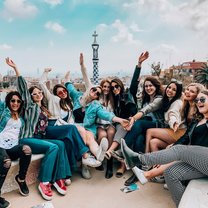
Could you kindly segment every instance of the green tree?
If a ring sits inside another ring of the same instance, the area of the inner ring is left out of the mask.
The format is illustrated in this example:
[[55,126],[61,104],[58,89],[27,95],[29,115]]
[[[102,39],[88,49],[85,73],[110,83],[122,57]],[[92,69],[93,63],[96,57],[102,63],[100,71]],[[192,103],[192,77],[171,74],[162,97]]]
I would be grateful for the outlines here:
[[201,83],[202,84],[207,88],[208,88],[208,64],[206,63],[199,69],[198,69],[194,77],[194,79],[197,83]]

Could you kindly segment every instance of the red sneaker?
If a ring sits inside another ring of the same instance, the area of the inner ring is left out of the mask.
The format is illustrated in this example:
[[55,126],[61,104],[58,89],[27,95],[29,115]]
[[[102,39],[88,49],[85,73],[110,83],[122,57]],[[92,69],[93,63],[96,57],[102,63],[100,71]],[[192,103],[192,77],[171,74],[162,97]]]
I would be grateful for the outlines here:
[[45,200],[52,200],[52,195],[51,184],[50,183],[46,184],[43,184],[41,181],[38,187],[39,190],[42,196]]
[[56,189],[58,192],[59,193],[63,195],[65,195],[67,191],[67,189],[64,183],[64,180],[60,179],[61,180],[57,180],[53,185]]

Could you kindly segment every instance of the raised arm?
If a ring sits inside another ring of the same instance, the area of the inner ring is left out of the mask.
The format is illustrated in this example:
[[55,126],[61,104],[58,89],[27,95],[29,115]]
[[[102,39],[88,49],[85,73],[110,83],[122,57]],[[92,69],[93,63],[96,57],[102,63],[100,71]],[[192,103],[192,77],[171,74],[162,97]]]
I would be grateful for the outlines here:
[[7,57],[6,59],[6,63],[11,67],[13,68],[16,74],[17,78],[17,89],[19,93],[20,93],[22,98],[24,101],[24,107],[27,109],[32,103],[33,105],[33,102],[31,98],[31,96],[28,90],[27,84],[25,80],[20,74],[19,70],[18,70],[16,65],[11,59]]
[[92,84],[89,77],[87,73],[87,70],[84,64],[84,58],[83,53],[80,53],[80,62],[81,70],[83,78],[83,80],[85,83],[86,90],[89,90],[92,86]]
[[138,62],[135,69],[131,82],[130,87],[130,91],[133,96],[135,103],[137,103],[137,99],[136,96],[138,88],[139,81],[138,81],[140,74],[141,70],[141,66],[143,62],[147,59],[148,59],[149,55],[149,52],[147,51],[145,52],[140,54],[140,56],[138,58]]

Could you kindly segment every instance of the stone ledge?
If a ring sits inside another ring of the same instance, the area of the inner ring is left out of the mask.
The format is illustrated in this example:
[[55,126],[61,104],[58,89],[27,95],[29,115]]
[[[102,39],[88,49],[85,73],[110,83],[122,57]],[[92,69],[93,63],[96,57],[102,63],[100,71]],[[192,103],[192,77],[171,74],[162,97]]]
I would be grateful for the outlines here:
[[190,181],[183,195],[178,208],[207,208],[208,206],[208,178],[204,178],[200,179],[195,179]]
[[[14,178],[17,174],[19,169],[19,162],[18,160],[16,161],[12,161],[12,164],[10,169],[7,175],[6,179],[2,188],[2,194],[5,193],[7,193],[14,190],[18,189],[18,187],[14,179]],[[38,154],[36,155],[32,155],[31,163],[30,164],[27,175],[26,180],[28,185],[29,185],[36,182],[37,181],[37,177],[39,172],[39,168],[40,166],[41,160],[44,156],[44,154]]]

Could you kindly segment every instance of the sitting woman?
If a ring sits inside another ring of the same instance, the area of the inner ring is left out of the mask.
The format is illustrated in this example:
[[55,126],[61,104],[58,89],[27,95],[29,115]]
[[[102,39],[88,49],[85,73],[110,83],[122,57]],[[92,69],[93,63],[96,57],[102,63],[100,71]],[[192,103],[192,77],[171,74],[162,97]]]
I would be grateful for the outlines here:
[[[17,160],[19,157],[19,172],[17,176],[16,174],[15,180],[19,187],[20,194],[26,196],[30,193],[25,180],[26,175],[31,159],[31,150],[29,146],[21,144],[19,144],[19,136],[20,130],[24,124],[24,122],[20,115],[22,111],[23,101],[20,95],[16,90],[12,92],[8,93],[5,99],[5,104],[4,102],[0,102],[0,148],[0,191],[1,189],[11,164],[11,160]],[[6,208],[10,206],[10,203],[4,199],[5,198],[0,197],[0,207]]]
[[43,102],[43,95],[41,90],[36,87],[31,88],[30,92],[27,88],[27,84],[23,77],[20,74],[15,63],[10,59],[6,57],[6,62],[9,66],[13,68],[18,78],[17,86],[18,90],[21,95],[24,102],[24,112],[23,112],[25,124],[21,130],[20,137],[20,143],[28,145],[32,150],[33,154],[46,154],[42,160],[39,175],[38,177],[40,182],[38,188],[43,198],[47,200],[51,200],[53,195],[51,185],[53,185],[60,194],[64,195],[67,193],[67,189],[64,184],[63,180],[71,176],[71,171],[67,157],[64,142],[60,140],[57,135],[53,135],[53,139],[47,137],[46,130],[48,123],[48,117],[50,117],[50,113],[45,106]]
[[182,116],[181,107],[182,109],[182,100],[180,99],[182,94],[182,84],[180,84],[176,81],[171,81],[167,86],[165,90],[165,93],[162,100],[162,108],[164,112],[165,122],[169,128],[152,128],[147,130],[146,137],[146,142],[145,151],[146,153],[154,151],[157,151],[165,148],[176,141],[184,134],[186,129],[185,120]]
[[196,119],[192,124],[183,137],[184,142],[187,144],[192,140],[192,145],[175,145],[172,147],[161,151],[144,154],[139,154],[134,152],[128,148],[124,140],[122,140],[121,147],[125,162],[128,168],[132,168],[140,181],[144,184],[146,179],[143,171],[136,167],[135,165],[142,164],[149,165],[151,166],[157,164],[167,164],[173,162],[175,162],[164,171],[164,177],[176,206],[178,206],[180,202],[182,196],[186,188],[186,183],[183,183],[188,180],[206,177],[208,176],[207,166],[208,162],[208,150],[207,152],[208,142],[208,89],[199,93],[195,101],[197,103],[197,107],[200,113],[203,115],[201,119]]

